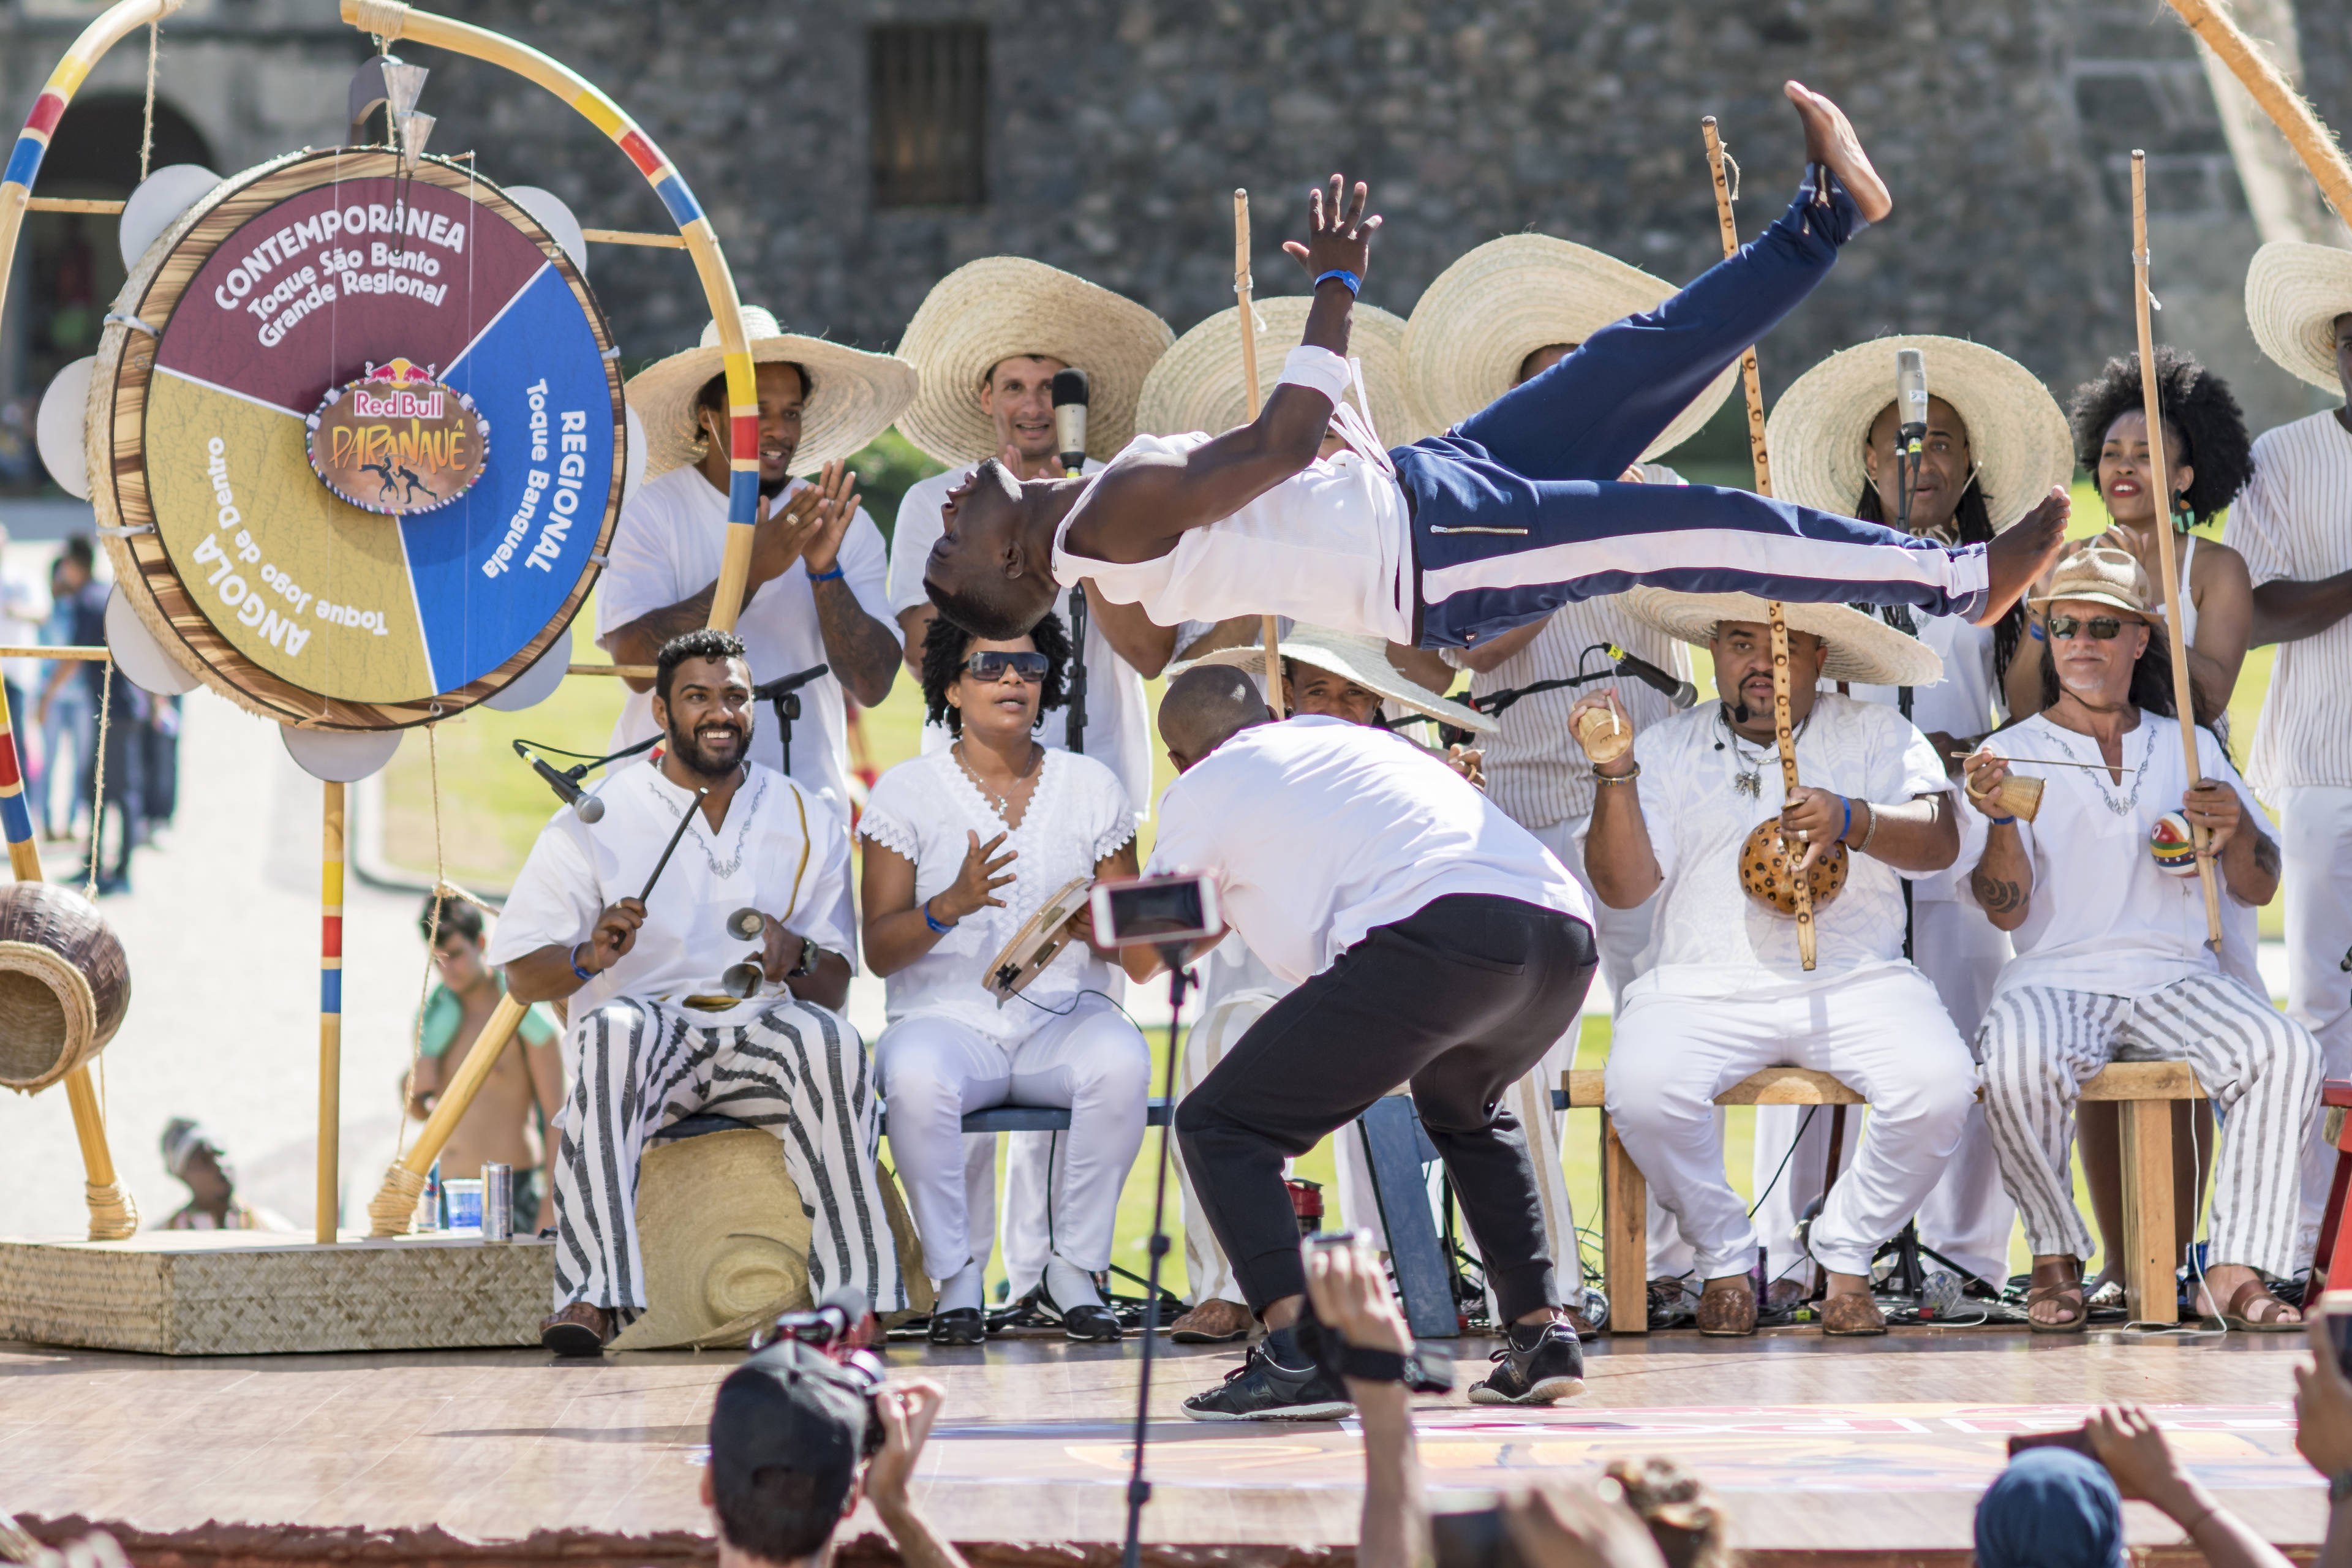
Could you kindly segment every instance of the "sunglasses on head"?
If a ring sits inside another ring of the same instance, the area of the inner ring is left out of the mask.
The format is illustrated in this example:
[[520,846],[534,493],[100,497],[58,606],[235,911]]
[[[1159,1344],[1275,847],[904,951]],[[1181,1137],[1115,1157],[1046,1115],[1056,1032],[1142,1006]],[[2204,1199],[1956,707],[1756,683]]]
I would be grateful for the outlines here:
[[1042,682],[1049,667],[1048,656],[1034,651],[989,650],[974,653],[966,660],[966,668],[971,676],[982,680],[997,680],[1009,668],[1025,682]]
[[2113,616],[2098,616],[2084,620],[2072,616],[2052,616],[2048,621],[2049,635],[2054,638],[2074,638],[2080,630],[2087,628],[2089,637],[2101,641],[2112,640],[2118,636],[2123,625],[2119,618]]

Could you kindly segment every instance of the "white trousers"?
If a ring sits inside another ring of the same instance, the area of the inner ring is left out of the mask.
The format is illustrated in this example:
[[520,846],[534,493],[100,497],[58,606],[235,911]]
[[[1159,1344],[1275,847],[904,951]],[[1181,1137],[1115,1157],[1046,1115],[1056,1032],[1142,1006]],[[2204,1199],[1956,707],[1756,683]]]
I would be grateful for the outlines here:
[[[2352,975],[2341,967],[2352,942],[2352,788],[2297,785],[2279,792],[2284,863],[2284,935],[2289,973],[2286,1015],[2318,1039],[2327,1079],[2352,1079]],[[2318,1131],[2316,1112],[2304,1170],[2297,1264],[2306,1263],[2314,1250],[2338,1152]]]
[[2317,1103],[2322,1057],[2315,1038],[2241,980],[2224,973],[2197,974],[2136,999],[2031,985],[2007,991],[1990,1008],[1978,1042],[1988,1120],[2006,1183],[2021,1211],[2032,1253],[2088,1258],[2093,1241],[2074,1200],[2068,1161],[2079,1087],[2112,1059],[2187,1061],[2221,1122],[2214,1163],[2208,1257],[2212,1263],[2240,1264],[2285,1277],[2294,1264],[2302,1147]]
[[1010,1048],[950,1017],[918,1015],[886,1028],[876,1047],[877,1067],[889,1111],[890,1144],[923,1247],[926,1273],[942,1281],[985,1257],[972,1247],[967,1142],[959,1124],[967,1111],[1007,1104],[1069,1107],[1070,1131],[1054,1135],[1055,1169],[1047,1213],[1051,1253],[1090,1273],[1108,1267],[1119,1192],[1142,1140],[1150,1069],[1149,1053],[1140,1033],[1115,1006],[1096,997],[1081,997],[1068,1016],[1052,1018]]
[[[2009,1277],[2009,1248],[2017,1212],[2004,1187],[1980,1105],[1971,1104],[1958,1144],[1942,1177],[1928,1193],[1916,1215],[1921,1242],[1979,1277],[1999,1285]],[[1804,1276],[1810,1266],[1798,1253],[1795,1237],[1798,1217],[1824,1191],[1832,1117],[1829,1108],[1819,1108],[1808,1121],[1803,1106],[1765,1106],[1756,1110],[1753,1184],[1762,1196],[1754,1217],[1774,1278]],[[1919,899],[1913,910],[1915,966],[1930,981],[1962,1042],[1974,1039],[2001,968],[2013,953],[2011,941],[1971,901]],[[1841,1146],[1841,1173],[1851,1163],[1861,1137],[1861,1118],[1849,1107],[1846,1135]]]
[[1863,1145],[1845,1177],[1834,1185],[1811,1231],[1811,1256],[1832,1272],[1865,1274],[1874,1249],[1916,1213],[1958,1145],[1975,1086],[1968,1052],[1928,981],[1906,964],[1847,976],[1803,994],[1778,998],[1702,998],[1647,992],[1620,1005],[1606,1075],[1606,1106],[1630,1154],[1691,1247],[1699,1279],[1746,1273],[1755,1262],[1758,1236],[1745,1205],[1727,1181],[1715,1096],[1759,1069],[1784,1064],[1831,1073],[1865,1096],[1873,1111]]

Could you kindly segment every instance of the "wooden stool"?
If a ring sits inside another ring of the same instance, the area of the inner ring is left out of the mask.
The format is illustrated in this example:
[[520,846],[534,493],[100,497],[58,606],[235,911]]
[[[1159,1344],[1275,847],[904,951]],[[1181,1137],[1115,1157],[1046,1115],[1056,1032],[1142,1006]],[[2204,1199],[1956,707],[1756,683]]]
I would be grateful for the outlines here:
[[[2173,1155],[2170,1101],[2206,1098],[2189,1066],[2184,1062],[2115,1063],[2084,1084],[2080,1100],[2121,1101],[2126,1304],[2134,1321],[2177,1321]],[[1604,1108],[1601,1110],[1602,1252],[1612,1332],[1635,1333],[1647,1331],[1646,1179],[1626,1152]],[[1840,1106],[1865,1104],[1864,1097],[1831,1074],[1778,1066],[1755,1073],[1715,1098],[1718,1106],[1785,1104]],[[1604,1072],[1571,1069],[1562,1076],[1567,1107],[1603,1108]],[[2338,1193],[2347,1185],[2346,1166],[2339,1166]],[[2352,1275],[2352,1249],[2347,1249],[2347,1272]]]

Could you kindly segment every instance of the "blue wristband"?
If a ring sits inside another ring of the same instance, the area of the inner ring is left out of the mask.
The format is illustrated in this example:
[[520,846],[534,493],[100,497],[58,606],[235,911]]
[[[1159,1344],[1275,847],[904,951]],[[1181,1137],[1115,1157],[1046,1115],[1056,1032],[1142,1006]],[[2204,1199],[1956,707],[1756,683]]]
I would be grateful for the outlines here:
[[950,924],[942,924],[934,918],[929,909],[929,900],[925,900],[920,907],[924,918],[930,930],[936,933],[946,934],[955,928]]
[[2013,815],[2009,816],[1989,816],[1987,819],[1990,824],[1994,826],[2013,825],[2017,819]]
[[1838,838],[1840,842],[1846,841],[1850,834],[1852,823],[1852,797],[1842,797],[1843,808],[1843,821]]
[[2047,636],[2041,626],[2029,622],[2027,630],[2029,634],[2034,640],[2047,642]]
[[1352,296],[1360,294],[1362,279],[1359,274],[1346,268],[1334,268],[1322,272],[1315,278],[1313,287],[1318,289],[1324,281],[1338,280],[1347,287]]
[[595,973],[582,968],[577,962],[577,952],[580,945],[576,943],[566,956],[575,975],[584,983],[593,981],[595,977]]
[[809,579],[812,583],[818,583],[842,579],[845,575],[844,568],[837,563],[835,567],[824,573],[807,573]]

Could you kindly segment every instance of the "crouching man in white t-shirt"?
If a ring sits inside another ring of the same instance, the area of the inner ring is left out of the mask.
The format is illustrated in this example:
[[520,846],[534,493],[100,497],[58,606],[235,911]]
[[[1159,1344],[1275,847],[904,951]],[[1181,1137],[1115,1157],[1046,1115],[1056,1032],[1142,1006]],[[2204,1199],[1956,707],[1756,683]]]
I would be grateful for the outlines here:
[[[1696,1313],[1703,1334],[1752,1335],[1758,1309],[1750,1275],[1759,1240],[1747,1205],[1727,1181],[1715,1097],[1761,1068],[1789,1065],[1831,1073],[1864,1096],[1872,1110],[1866,1141],[1811,1224],[1803,1246],[1829,1275],[1821,1319],[1826,1334],[1883,1334],[1885,1321],[1868,1292],[1874,1250],[1915,1215],[1957,1146],[1974,1092],[1969,1057],[1931,984],[1904,958],[1900,880],[1945,869],[1958,853],[1955,809],[1935,747],[1894,709],[1815,689],[1819,680],[1930,685],[1940,668],[1936,655],[1910,637],[1843,605],[1787,605],[1790,701],[1800,785],[1787,794],[1775,748],[1770,643],[1765,603],[1743,595],[1691,595],[1639,588],[1623,601],[1633,616],[1711,650],[1720,700],[1641,730],[1632,750],[1595,767],[1596,795],[1585,864],[1596,897],[1614,909],[1656,900],[1647,968],[1620,996],[1606,1072],[1605,1105],[1628,1152],[1691,1247],[1704,1288]],[[1802,968],[1795,921],[1748,896],[1738,874],[1749,833],[1775,817],[1805,843],[1808,862],[1843,846],[1848,869],[1842,891],[1814,905],[1817,963]],[[1580,700],[1575,714],[1605,707],[1626,719],[1612,691]],[[1793,1240],[1765,1237],[1776,1257]]]
[[[2048,605],[2044,710],[1991,739],[1968,763],[1967,792],[1992,826],[1969,889],[1995,925],[2012,932],[2018,955],[2004,968],[1978,1037],[1988,1123],[2005,1184],[2021,1210],[2033,1258],[2028,1311],[2037,1332],[2079,1332],[2088,1322],[2080,1270],[2092,1241],[2074,1201],[2067,1160],[2081,1085],[2114,1059],[2188,1061],[2221,1121],[2200,1310],[2246,1331],[2300,1331],[2298,1311],[2272,1296],[2260,1275],[2285,1278],[2294,1269],[2305,1133],[2313,1124],[2323,1072],[2315,1037],[2222,967],[2212,950],[2194,860],[2179,853],[2187,821],[2207,828],[2226,900],[2266,904],[2279,886],[2281,858],[2220,742],[2199,727],[2199,778],[2189,780],[2167,656],[2144,571],[2130,553],[2088,545],[2058,566]],[[2042,778],[2043,794],[2032,819],[2009,814],[1992,795],[2010,773]],[[2159,865],[2158,833],[2179,875]]]
[[[1444,762],[1398,735],[1315,714],[1276,723],[1241,669],[1201,665],[1171,682],[1159,717],[1161,736],[1181,776],[1164,792],[1151,872],[1196,871],[1217,879],[1228,925],[1291,991],[1265,1011],[1178,1106],[1174,1124],[1201,1205],[1265,1336],[1225,1383],[1184,1401],[1196,1420],[1329,1419],[1351,1408],[1344,1387],[1320,1372],[1295,1337],[1306,1288],[1297,1221],[1283,1184],[1283,1165],[1404,1082],[1452,1178],[1509,1330],[1496,1369],[1470,1391],[1474,1403],[1546,1404],[1581,1392],[1582,1354],[1557,1287],[1528,1143],[1504,1096],[1577,1015],[1596,963],[1587,899],[1554,858]],[[1127,949],[1128,973],[1140,981],[1160,966],[1150,949]]]

